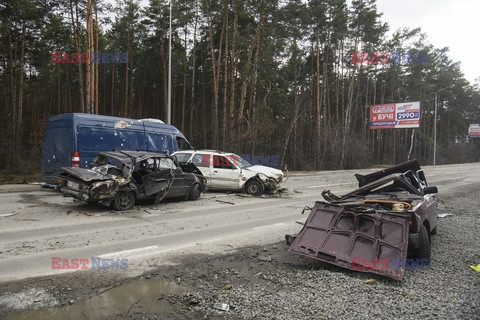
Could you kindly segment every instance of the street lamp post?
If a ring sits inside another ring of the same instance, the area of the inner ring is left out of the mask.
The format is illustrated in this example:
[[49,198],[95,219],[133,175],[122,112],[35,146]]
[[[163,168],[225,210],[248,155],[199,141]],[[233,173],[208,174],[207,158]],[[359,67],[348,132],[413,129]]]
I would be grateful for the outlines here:
[[170,6],[169,11],[170,15],[169,20],[169,54],[168,75],[168,104],[167,119],[167,123],[171,125],[171,76],[171,72],[172,48],[172,0],[170,0]]
[[434,103],[434,136],[433,155],[433,164],[435,167],[436,163],[436,155],[437,135],[437,113],[438,105],[437,96],[438,92],[442,91],[451,87],[453,85],[451,85],[444,88],[440,89],[435,92]]

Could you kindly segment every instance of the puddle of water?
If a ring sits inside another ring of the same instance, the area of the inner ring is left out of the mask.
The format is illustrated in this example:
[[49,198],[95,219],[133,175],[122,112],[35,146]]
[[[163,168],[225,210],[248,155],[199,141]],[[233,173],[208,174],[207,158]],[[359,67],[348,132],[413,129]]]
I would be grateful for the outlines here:
[[5,319],[10,320],[50,319],[52,320],[77,319],[100,319],[117,315],[139,312],[163,313],[169,311],[170,307],[168,302],[164,299],[159,299],[161,295],[176,294],[183,292],[183,288],[177,285],[176,283],[163,280],[141,280],[136,282],[120,285],[94,297],[76,302],[75,304],[57,308],[53,308],[42,310],[30,310],[18,312],[10,315]]

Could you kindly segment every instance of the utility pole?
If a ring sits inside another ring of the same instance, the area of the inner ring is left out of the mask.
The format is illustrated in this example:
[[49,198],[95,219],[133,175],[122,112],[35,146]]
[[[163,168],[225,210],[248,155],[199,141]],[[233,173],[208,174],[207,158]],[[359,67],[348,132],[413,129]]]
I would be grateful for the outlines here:
[[435,92],[434,103],[434,136],[433,155],[433,164],[435,167],[436,163],[436,155],[437,135],[437,113],[438,105],[437,96],[438,92],[442,91],[451,87],[453,85],[451,85],[444,88],[440,89]]

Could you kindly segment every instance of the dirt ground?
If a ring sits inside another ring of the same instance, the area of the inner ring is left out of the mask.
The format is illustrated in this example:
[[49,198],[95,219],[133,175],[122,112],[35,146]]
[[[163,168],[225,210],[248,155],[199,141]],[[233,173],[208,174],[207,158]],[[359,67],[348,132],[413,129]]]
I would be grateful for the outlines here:
[[0,185],[17,184],[24,184],[36,182],[41,182],[42,178],[40,173],[24,174],[19,174],[11,173],[11,171],[1,170],[0,171]]

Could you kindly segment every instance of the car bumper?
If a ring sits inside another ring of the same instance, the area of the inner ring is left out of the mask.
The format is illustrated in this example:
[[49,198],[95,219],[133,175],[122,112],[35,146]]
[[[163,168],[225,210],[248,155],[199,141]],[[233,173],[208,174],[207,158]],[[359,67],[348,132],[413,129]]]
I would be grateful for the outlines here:
[[93,199],[92,200],[90,196],[87,192],[75,190],[74,189],[66,188],[62,187],[64,188],[60,188],[60,191],[63,192],[64,196],[71,197],[88,202],[94,202],[98,200]]

